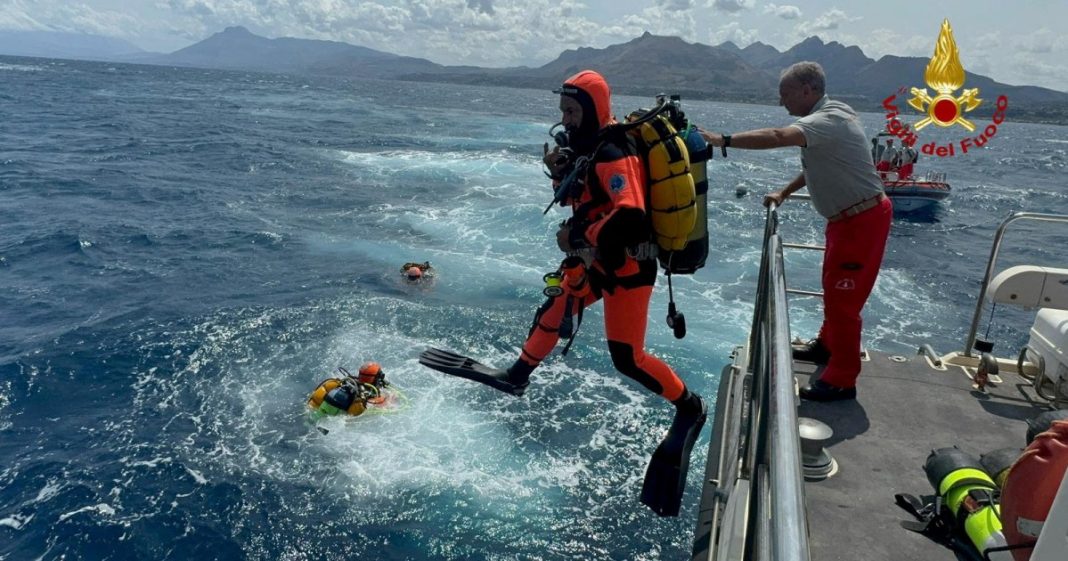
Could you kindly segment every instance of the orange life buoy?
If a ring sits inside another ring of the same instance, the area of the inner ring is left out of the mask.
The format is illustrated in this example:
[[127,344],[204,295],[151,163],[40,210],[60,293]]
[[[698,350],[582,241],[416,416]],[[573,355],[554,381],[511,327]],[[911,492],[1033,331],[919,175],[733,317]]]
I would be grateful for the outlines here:
[[[1004,534],[1008,545],[1033,544],[1040,533],[1068,466],[1068,421],[1053,421],[1049,430],[1038,435],[1011,468],[1004,484],[1001,496],[1001,514]],[[1026,561],[1030,558],[1033,546],[1012,550],[1014,561]]]

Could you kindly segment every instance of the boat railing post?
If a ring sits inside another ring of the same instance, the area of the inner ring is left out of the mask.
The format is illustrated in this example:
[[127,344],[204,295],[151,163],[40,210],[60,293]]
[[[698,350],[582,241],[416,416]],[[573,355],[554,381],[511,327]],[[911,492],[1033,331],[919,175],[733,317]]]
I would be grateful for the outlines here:
[[1001,223],[996,231],[993,243],[983,279],[977,299],[970,328],[962,354],[966,357],[972,357],[972,350],[976,340],[977,331],[981,317],[987,290],[989,286],[1000,250],[1001,243],[1007,228],[1010,224],[1018,220],[1028,220],[1062,222],[1068,223],[1068,216],[1051,214],[1024,212],[1014,212]]

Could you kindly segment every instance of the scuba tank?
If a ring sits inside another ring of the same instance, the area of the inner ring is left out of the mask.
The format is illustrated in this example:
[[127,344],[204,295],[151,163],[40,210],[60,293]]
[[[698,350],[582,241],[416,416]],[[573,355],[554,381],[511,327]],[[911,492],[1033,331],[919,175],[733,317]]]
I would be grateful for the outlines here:
[[924,470],[928,479],[944,505],[953,515],[958,528],[966,534],[971,544],[988,559],[995,561],[1012,561],[1012,554],[1004,549],[1007,544],[1002,528],[995,484],[991,477],[985,472],[979,460],[955,447],[933,450],[925,462]]
[[354,387],[346,384],[332,390],[327,393],[323,402],[318,409],[328,415],[337,414],[326,406],[330,406],[339,412],[343,411],[353,416],[357,416],[363,413],[366,408],[366,399],[361,399]]
[[666,268],[670,266],[674,274],[692,274],[705,265],[709,250],[708,229],[708,205],[707,201],[709,184],[707,174],[707,163],[711,153],[707,143],[691,123],[679,132],[683,137],[690,155],[690,171],[694,182],[696,198],[696,220],[693,228],[687,237],[685,246],[672,254],[670,264],[660,263]]
[[662,94],[657,96],[657,107],[652,110],[640,109],[629,114],[625,126],[633,129],[647,173],[647,204],[657,249],[657,258],[668,279],[669,301],[666,323],[673,331],[675,337],[681,339],[686,335],[685,317],[678,310],[673,299],[672,274],[692,274],[705,265],[708,253],[707,208],[707,161],[711,154],[705,141],[687,120],[682,110],[679,95],[666,96]]

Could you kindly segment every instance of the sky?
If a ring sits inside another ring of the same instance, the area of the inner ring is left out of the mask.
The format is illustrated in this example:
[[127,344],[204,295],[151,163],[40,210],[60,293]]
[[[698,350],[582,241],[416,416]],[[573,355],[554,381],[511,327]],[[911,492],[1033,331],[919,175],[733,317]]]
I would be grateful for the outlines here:
[[185,47],[232,25],[241,25],[262,36],[335,40],[446,64],[489,66],[539,66],[556,58],[564,50],[586,46],[599,48],[631,40],[646,31],[711,45],[730,40],[743,47],[757,40],[783,51],[809,36],[859,47],[874,60],[887,54],[931,57],[942,19],[950,20],[965,69],[1014,85],[1030,84],[1068,91],[1068,34],[1055,31],[1068,23],[1068,0],[1000,1],[993,0],[922,2],[911,0],[860,2],[814,0],[770,2],[762,0],[165,0],[0,0],[0,29],[78,32],[122,38],[148,51],[169,52]]

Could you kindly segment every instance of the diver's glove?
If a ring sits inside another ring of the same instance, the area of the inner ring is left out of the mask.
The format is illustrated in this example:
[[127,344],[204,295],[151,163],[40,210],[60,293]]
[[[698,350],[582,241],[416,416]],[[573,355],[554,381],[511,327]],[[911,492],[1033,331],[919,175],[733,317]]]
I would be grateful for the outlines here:
[[569,148],[555,147],[550,151],[546,142],[543,147],[544,152],[543,161],[548,170],[547,175],[557,183],[563,180],[573,168],[574,160],[574,152]]

